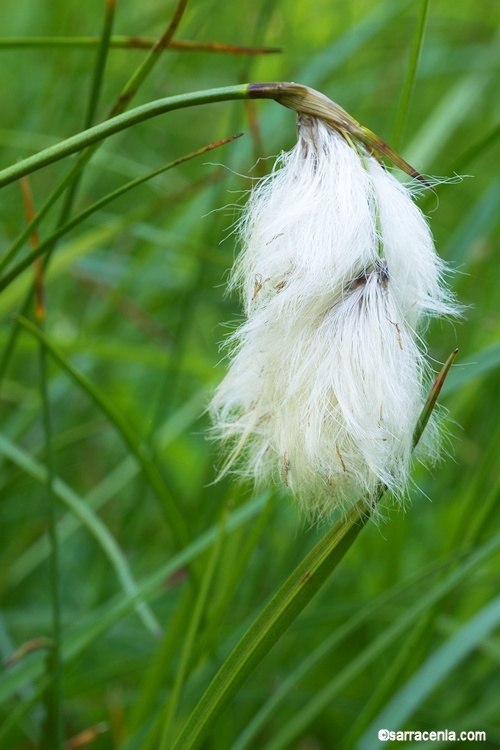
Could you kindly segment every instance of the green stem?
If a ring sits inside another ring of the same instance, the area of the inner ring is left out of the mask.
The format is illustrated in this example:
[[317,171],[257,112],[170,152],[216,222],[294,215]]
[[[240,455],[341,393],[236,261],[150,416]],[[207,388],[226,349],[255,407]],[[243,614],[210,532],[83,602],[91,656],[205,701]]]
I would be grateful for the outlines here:
[[[100,199],[76,215],[69,221],[62,225],[51,235],[25,256],[22,260],[0,279],[0,291],[9,286],[22,271],[30,267],[35,259],[50,252],[55,242],[94,213],[131,190],[170,169],[178,165],[227,143],[244,134],[240,133],[201,148],[166,164],[124,185]],[[0,270],[2,265],[0,262]]]
[[[98,103],[103,81],[116,5],[116,0],[106,0],[104,21],[96,63],[86,112],[84,120],[84,130],[90,128],[95,119]],[[87,158],[80,157],[60,184],[49,198],[51,206],[54,201],[56,195],[60,195],[64,187],[68,186],[59,217],[58,226],[63,225],[71,215],[81,181],[83,170],[91,155],[90,153]],[[48,251],[48,259],[52,250],[51,246]]]
[[11,183],[23,176],[27,175],[97,143],[116,133],[142,122],[167,112],[188,107],[217,102],[251,98],[249,84],[242,84],[179,95],[160,99],[143,105],[98,124],[11,166],[0,171],[0,187]]
[[77,371],[63,353],[53,345],[43,332],[31,322],[25,318],[17,317],[18,323],[38,339],[44,346],[50,354],[82,388],[103,412],[119,432],[141,467],[164,511],[175,539],[176,547],[181,548],[189,543],[189,534],[183,517],[167,487],[160,471],[144,445],[138,441],[136,433],[126,420],[121,412],[84,374]]
[[[80,155],[78,160],[49,197],[43,207],[9,249],[0,261],[0,271],[4,268],[37,227],[48,211],[68,185],[76,185],[69,192],[64,204],[58,224],[63,224],[69,217],[80,173],[92,157],[98,147],[91,149]],[[176,14],[175,19],[171,21],[163,35],[156,41],[146,58],[136,70],[132,77],[120,93],[111,110],[115,114],[122,113],[126,108],[142,83],[150,72],[158,58],[156,51],[164,46],[166,41],[171,40],[172,33],[177,27],[180,17]],[[85,122],[85,130],[93,123],[98,100],[98,94],[102,86],[102,82],[110,39],[109,32],[113,18],[115,2],[110,0],[106,9],[105,20],[102,34],[100,38],[100,50],[97,60]],[[132,91],[131,81],[135,87]]]
[[[207,735],[215,719],[229,702],[247,678],[257,667],[273,646],[293,622],[338,565],[352,545],[370,517],[371,508],[364,500],[360,500],[336,523],[325,534],[289,577],[246,632],[219,670],[196,706],[174,746],[174,750],[196,750]],[[425,404],[414,431],[414,445],[418,443],[433,410],[439,392],[456,353],[454,352],[441,370]],[[382,497],[386,488],[381,484],[376,500],[376,504]]]
[[298,566],[250,627],[220,669],[197,705],[174,746],[174,750],[192,750],[199,747],[214,720],[237,691],[326,580],[350,548],[369,518],[367,506],[362,501],[357,504],[327,532]]
[[215,643],[230,602],[241,580],[252,553],[257,545],[264,531],[268,525],[276,496],[273,494],[258,518],[254,527],[250,532],[246,542],[242,547],[240,540],[237,540],[238,546],[238,553],[236,561],[229,568],[226,572],[226,581],[222,580],[222,584],[217,587],[221,589],[219,597],[214,603],[207,624],[197,645],[197,654],[199,659],[209,651],[211,642]]
[[[92,49],[99,45],[100,37],[75,36],[63,37],[54,36],[44,37],[12,37],[0,38],[0,50],[26,48],[71,48]],[[168,43],[162,45],[176,51],[187,52],[199,51],[243,55],[277,54],[282,52],[282,48],[260,47],[253,47],[213,42],[171,39]],[[150,50],[157,40],[153,37],[135,37],[120,35],[113,35],[110,39],[109,46],[114,49]]]
[[58,199],[75,178],[82,167],[81,163],[77,161],[60,183],[49,196],[33,218],[26,227],[11,244],[0,259],[0,273],[6,268],[15,257],[20,249],[26,242],[34,231],[35,231]]
[[61,600],[59,574],[59,551],[57,531],[57,502],[54,490],[54,464],[52,448],[52,428],[47,381],[47,354],[45,344],[40,341],[40,383],[43,413],[43,420],[45,436],[47,476],[46,487],[48,526],[48,534],[50,547],[49,568],[52,611],[52,644],[47,663],[53,679],[47,690],[48,706],[46,725],[46,733],[47,747],[53,747],[57,750],[63,750],[63,694],[62,671],[62,641]]
[[[69,219],[76,194],[78,177],[101,144],[97,144],[94,148],[88,149],[81,154],[66,176],[49,197],[43,207],[41,212],[34,217],[20,237],[7,252],[0,268],[4,268],[7,263],[12,259],[68,185],[71,186],[66,196],[58,222],[58,226],[62,225]],[[172,20],[163,34],[136,71],[135,82],[135,90],[131,91],[125,86],[115,103],[112,112],[117,113],[124,111],[137,91],[138,87],[145,79],[159,57],[157,53],[158,43],[170,40],[180,20],[185,4],[184,0],[180,0]],[[19,329],[15,324],[11,330],[0,365],[0,382],[2,382],[11,356],[14,350]],[[26,314],[30,307],[33,295],[33,287],[26,296],[22,309],[22,315]],[[97,81],[98,71],[105,72],[102,63],[102,56],[98,56],[94,80]],[[48,249],[44,267],[49,263],[51,254],[55,245]],[[102,38],[106,36],[107,22],[105,22]],[[88,112],[92,118],[94,114],[89,104]],[[105,43],[103,39],[101,49]],[[94,105],[98,104],[96,98]],[[179,15],[179,7],[182,7]]]
[[420,57],[423,45],[426,24],[428,16],[430,4],[430,0],[421,0],[419,15],[413,41],[401,98],[395,122],[393,138],[393,148],[397,151],[400,145],[406,124],[413,94]]
[[[0,260],[0,272],[5,268],[37,228],[52,207],[69,185],[69,188],[58,223],[63,225],[71,213],[72,208],[78,187],[78,179],[85,164],[79,164],[80,160],[71,169],[67,175],[49,196],[39,211],[28,223],[25,229],[12,244]],[[84,124],[85,128],[90,126],[94,118],[102,83],[116,5],[115,0],[106,0],[105,19],[102,33],[99,39],[99,50]],[[0,364],[0,383],[2,382],[16,342],[18,327],[13,325]],[[26,296],[21,311],[24,316],[29,312],[33,298],[33,287]],[[53,248],[48,248],[49,252]]]
[[202,579],[199,591],[181,653],[180,660],[171,694],[168,701],[160,742],[159,750],[169,750],[172,746],[172,729],[175,716],[186,679],[189,673],[189,667],[197,635],[199,631],[201,619],[205,610],[210,589],[219,557],[225,532],[227,509],[224,509],[220,525],[220,530]]
[[113,107],[112,108],[108,117],[111,117],[122,112],[127,108],[130,101],[135,95],[138,89],[152,69],[156,62],[159,55],[168,45],[176,31],[184,13],[188,0],[178,0],[172,17],[167,27],[164,32],[153,45],[148,54],[141,64],[134,72],[131,77],[125,85]]
[[[137,584],[131,571],[125,554],[100,517],[92,507],[92,492],[84,499],[76,493],[59,477],[54,473],[50,480],[56,501],[69,509],[70,515],[58,523],[58,544],[65,540],[70,532],[68,527],[72,524],[74,530],[79,524],[93,537],[112,566],[125,594],[135,596],[137,600],[136,611],[148,631],[156,638],[161,632],[161,627],[148,605],[142,601],[137,589]],[[46,486],[48,481],[48,472],[46,468],[31,457],[17,445],[0,433],[0,453],[30,477]],[[10,579],[14,586],[21,580],[45,557],[45,539],[41,536],[35,544],[17,559],[17,570],[13,568],[13,575]],[[52,440],[51,447],[53,454],[56,441]]]
[[[10,328],[6,344],[3,350],[0,362],[0,384],[3,384],[9,362],[14,350],[17,339],[19,328],[17,324],[13,323]],[[20,311],[22,316],[27,316],[29,313],[34,295],[34,289],[32,286],[24,300]]]
[[94,120],[101,91],[109,48],[116,7],[116,0],[106,0],[105,4],[104,21],[100,39],[98,51],[88,104],[84,124],[85,129],[89,128],[92,124]]
[[433,411],[442,388],[453,363],[455,360],[459,350],[455,349],[448,357],[429,392],[426,402],[422,410],[414,432],[413,441],[413,448],[416,447]]
[[[180,642],[185,631],[185,625],[193,608],[194,600],[194,587],[186,587],[170,618],[161,643],[152,656],[150,664],[137,696],[131,709],[127,730],[128,735],[132,735],[147,718],[151,706],[155,704],[165,682],[170,676],[169,672]],[[157,730],[152,734],[151,742],[156,741],[157,737]],[[146,743],[141,750],[146,750]],[[159,719],[157,727],[161,726]]]

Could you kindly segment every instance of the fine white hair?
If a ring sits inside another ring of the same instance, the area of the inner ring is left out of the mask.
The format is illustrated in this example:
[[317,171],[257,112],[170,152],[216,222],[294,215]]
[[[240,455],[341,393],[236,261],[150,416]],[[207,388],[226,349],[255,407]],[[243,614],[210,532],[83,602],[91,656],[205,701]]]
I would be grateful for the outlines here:
[[[436,254],[429,226],[411,196],[411,190],[397,181],[374,157],[316,118],[298,116],[298,142],[291,151],[280,155],[271,174],[255,185],[240,222],[240,233],[243,247],[231,275],[229,287],[240,291],[247,320],[227,339],[230,363],[228,373],[214,394],[210,408],[216,437],[229,444],[228,455],[220,474],[230,470],[263,482],[273,480],[288,486],[304,512],[314,518],[328,516],[339,507],[346,508],[361,496],[374,503],[381,483],[402,499],[408,486],[414,431],[430,381],[430,369],[423,354],[420,333],[430,316],[456,314],[457,306],[443,283],[444,265]],[[433,461],[438,451],[438,432],[432,418],[419,452]]]

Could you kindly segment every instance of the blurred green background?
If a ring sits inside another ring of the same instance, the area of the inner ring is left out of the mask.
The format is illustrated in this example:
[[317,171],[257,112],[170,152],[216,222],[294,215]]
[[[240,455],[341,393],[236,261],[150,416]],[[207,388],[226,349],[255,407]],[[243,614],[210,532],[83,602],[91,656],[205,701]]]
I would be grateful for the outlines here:
[[[470,306],[462,323],[438,322],[428,331],[429,354],[437,367],[457,345],[461,352],[441,397],[450,419],[449,455],[431,472],[415,466],[415,488],[405,510],[388,507],[383,524],[369,524],[334,575],[237,694],[202,747],[214,750],[251,748],[313,750],[378,746],[371,723],[447,643],[460,654],[462,626],[495,600],[499,585],[498,365],[500,361],[497,308],[499,275],[498,82],[500,6],[496,0],[431,0],[413,95],[398,150],[421,173],[467,178],[421,198],[441,255],[457,272],[451,280],[461,302]],[[217,451],[206,438],[208,422],[203,410],[226,368],[217,347],[240,312],[237,300],[224,297],[224,282],[237,250],[231,228],[253,179],[271,168],[273,155],[294,145],[294,115],[273,102],[227,102],[165,114],[108,139],[86,168],[73,209],[76,213],[126,182],[202,146],[243,130],[245,137],[169,171],[106,206],[61,240],[45,278],[46,335],[115,406],[134,438],[148,447],[166,487],[183,513],[198,571],[207,565],[222,510],[230,501],[229,524],[198,633],[173,730],[175,736],[224,658],[275,591],[325,530],[304,526],[288,496],[223,482],[214,485]],[[193,608],[187,559],[182,560],[159,502],[115,425],[65,369],[49,358],[48,375],[59,526],[64,658],[64,726],[67,739],[98,725],[91,747],[127,749],[158,746],[147,738],[170,693]],[[238,3],[190,0],[176,35],[178,39],[283,48],[281,54],[250,56],[201,51],[166,50],[136,96],[134,106],[163,96],[250,81],[293,80],[319,89],[391,144],[421,6],[419,1],[262,0]],[[46,468],[38,343],[25,331],[17,339],[2,382],[0,544],[0,653],[6,661],[24,643],[51,635],[51,609],[47,533]],[[0,7],[1,167],[82,130],[98,48],[7,46],[11,37],[100,37],[103,20],[103,0],[38,2],[20,0]],[[488,747],[499,747],[500,639],[495,632],[469,646],[455,664],[436,675],[401,725],[406,729],[484,729]],[[42,740],[51,649],[38,648],[0,673],[0,748],[54,747],[53,739]],[[119,0],[112,34],[156,38],[166,29],[174,8],[173,2]],[[146,51],[110,48],[96,120],[102,120]],[[0,243],[6,249],[27,224],[18,182],[2,190]],[[0,294],[2,363],[13,325],[11,313],[20,311],[34,274],[30,268]],[[31,176],[35,208],[39,208],[70,167],[66,159]],[[58,203],[39,227],[41,241],[54,230],[60,210]],[[150,606],[136,611],[130,593],[137,584]],[[441,596],[438,589],[454,570],[458,580]],[[266,705],[268,709],[245,739],[244,733]],[[344,640],[328,641],[347,626]]]

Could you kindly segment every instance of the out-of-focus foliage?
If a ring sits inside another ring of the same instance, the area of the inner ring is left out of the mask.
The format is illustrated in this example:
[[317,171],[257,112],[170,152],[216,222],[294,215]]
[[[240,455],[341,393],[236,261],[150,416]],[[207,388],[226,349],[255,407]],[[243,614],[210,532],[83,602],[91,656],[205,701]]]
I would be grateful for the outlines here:
[[[64,721],[67,738],[104,721],[92,748],[143,748],[170,694],[194,608],[192,578],[201,576],[209,561],[223,507],[231,503],[228,525],[188,665],[187,679],[172,726],[174,737],[227,654],[266,602],[323,532],[304,527],[288,497],[215,481],[217,454],[206,436],[205,406],[225,367],[217,347],[240,314],[237,300],[225,297],[223,286],[237,248],[231,229],[252,180],[271,168],[271,157],[294,143],[294,113],[268,101],[218,103],[159,116],[107,140],[86,169],[75,201],[75,213],[126,182],[203,145],[243,130],[247,136],[165,173],[98,211],[59,243],[45,278],[46,332],[52,343],[113,403],[137,442],[147,446],[168,491],[181,510],[192,546],[182,558],[157,497],[113,422],[60,363],[47,360],[60,536],[60,581],[63,611]],[[500,8],[496,0],[433,0],[430,7],[414,93],[399,151],[421,173],[465,178],[422,198],[441,255],[456,271],[451,284],[468,307],[463,323],[438,323],[429,330],[429,356],[439,365],[457,345],[461,352],[440,400],[450,413],[448,457],[431,471],[415,466],[415,488],[406,509],[387,509],[385,523],[368,525],[331,580],[253,674],[218,721],[205,746],[214,750],[249,747],[315,749],[353,746],[393,697],[453,637],[460,643],[461,628],[493,600],[498,590],[498,366],[500,359],[497,313],[499,267],[498,86]],[[137,104],[173,94],[255,80],[292,80],[320,89],[390,144],[419,12],[420,2],[264,0],[236,4],[191,0],[175,38],[284,48],[282,55],[240,56],[211,52],[166,50],[136,97]],[[51,635],[45,479],[46,467],[37,341],[22,331],[6,368],[2,388],[0,508],[0,652],[5,660],[27,641]],[[1,167],[81,130],[98,47],[1,47],[8,37],[100,36],[104,4],[101,0],[38,3],[20,0],[0,8]],[[405,729],[485,729],[490,747],[499,746],[498,705],[500,644],[494,632],[476,644],[428,690],[403,724]],[[44,688],[50,671],[44,648],[27,655],[0,673],[0,749],[36,748],[44,720]],[[120,0],[113,35],[158,37],[169,23],[172,2]],[[103,119],[146,51],[110,48],[96,121]],[[0,241],[2,253],[27,224],[19,183],[2,189]],[[0,295],[0,361],[33,275],[30,268]],[[68,159],[30,177],[36,210],[70,168]],[[245,741],[244,730],[273,696],[279,699]],[[41,241],[54,230],[60,209],[57,203],[39,229]],[[134,609],[133,590],[137,586],[145,596],[142,606]],[[288,691],[278,691],[303,667]],[[341,641],[339,631],[358,615]],[[317,648],[325,651],[306,669]],[[454,571],[457,582],[444,585]]]

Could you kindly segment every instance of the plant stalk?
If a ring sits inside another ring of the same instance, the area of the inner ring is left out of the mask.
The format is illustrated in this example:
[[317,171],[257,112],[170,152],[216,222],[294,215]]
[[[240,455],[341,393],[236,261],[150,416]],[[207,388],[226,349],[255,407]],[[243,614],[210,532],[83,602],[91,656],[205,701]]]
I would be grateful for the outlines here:
[[341,132],[346,132],[364,145],[367,149],[380,152],[399,168],[419,180],[426,182],[419,174],[374,133],[362,126],[341,107],[319,92],[299,84],[282,82],[250,83],[200,91],[159,99],[118,115],[44,150],[5,169],[0,172],[0,187],[8,184],[21,177],[95,144],[114,134],[139,123],[173,110],[212,103],[232,100],[269,98],[295,111],[322,119],[331,127]]
[[[174,750],[194,750],[199,747],[209,732],[215,719],[238,691],[241,686],[326,581],[348,551],[368,521],[375,506],[386,492],[386,487],[381,484],[374,506],[370,506],[366,501],[360,500],[338,521],[329,529],[289,577],[246,632],[219,670],[196,706],[184,727],[174,746]],[[450,356],[436,379],[415,428],[414,445],[418,443],[433,410],[439,393],[456,354],[456,349]]]

